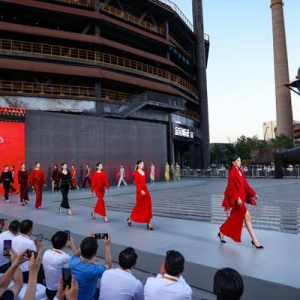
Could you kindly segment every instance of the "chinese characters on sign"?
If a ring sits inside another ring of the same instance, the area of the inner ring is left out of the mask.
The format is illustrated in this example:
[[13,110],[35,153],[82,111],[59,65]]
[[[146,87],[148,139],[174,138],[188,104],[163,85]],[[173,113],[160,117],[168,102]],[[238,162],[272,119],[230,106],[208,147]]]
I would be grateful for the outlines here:
[[180,126],[179,127],[177,123],[174,127],[174,138],[182,138],[193,139],[194,137],[194,133],[191,129],[184,127]]

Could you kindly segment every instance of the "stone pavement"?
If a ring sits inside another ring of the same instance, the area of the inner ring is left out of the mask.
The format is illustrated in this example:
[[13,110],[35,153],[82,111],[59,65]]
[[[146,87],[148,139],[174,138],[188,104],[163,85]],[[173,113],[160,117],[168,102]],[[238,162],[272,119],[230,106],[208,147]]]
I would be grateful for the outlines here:
[[[227,182],[226,178],[208,178],[204,180],[194,179],[187,179],[177,182],[148,184],[152,196],[153,206],[153,226],[159,223],[163,225],[162,218],[169,222],[168,218],[187,220],[192,220],[215,224],[213,231],[225,220],[226,216],[221,207],[222,197]],[[300,211],[298,198],[300,181],[296,179],[285,179],[281,180],[269,179],[249,179],[250,185],[255,188],[260,198],[257,207],[249,207],[253,222],[253,228],[296,234],[299,232]],[[135,202],[135,188],[131,185],[126,187],[111,187],[110,192],[106,194],[105,198],[108,216],[111,220],[109,227],[113,230],[123,230],[122,222],[126,223],[125,215],[129,214]],[[92,197],[88,190],[83,190],[69,192],[70,204],[75,213],[72,223],[84,213],[94,206],[96,199]],[[61,193],[44,192],[43,199],[43,208],[41,212],[48,214],[49,218],[53,217],[53,209],[57,209],[61,200]],[[22,211],[27,211],[24,218],[38,212],[30,210],[34,201],[30,201],[30,207],[15,207],[14,214],[24,217]],[[194,299],[215,299],[213,294],[194,288]],[[134,274],[144,283],[151,273],[135,270]],[[19,204],[18,195],[12,195],[10,204],[1,205],[4,214],[4,208]],[[102,225],[102,221],[98,219],[93,223],[89,221],[89,227]],[[238,250],[235,245],[227,244],[228,252]],[[173,238],[175,227],[172,233],[167,227],[165,233],[169,233],[170,238]],[[67,222],[62,216],[58,216],[59,222]],[[201,239],[206,242],[205,233],[200,233]],[[138,234],[141,228],[134,226],[137,231],[132,234]],[[184,232],[183,228],[177,228],[178,232]],[[158,228],[155,233],[159,234],[162,228]],[[124,220],[116,219],[116,216],[121,216]],[[253,256],[257,252],[248,252]],[[247,252],[247,248],[239,248]],[[88,214],[85,219],[90,220]],[[227,251],[222,249],[223,255]],[[273,241],[272,234],[269,238]],[[58,223],[62,226],[66,223]],[[212,246],[213,252],[216,246]],[[51,247],[50,243],[47,248]],[[207,232],[209,238],[210,233]]]

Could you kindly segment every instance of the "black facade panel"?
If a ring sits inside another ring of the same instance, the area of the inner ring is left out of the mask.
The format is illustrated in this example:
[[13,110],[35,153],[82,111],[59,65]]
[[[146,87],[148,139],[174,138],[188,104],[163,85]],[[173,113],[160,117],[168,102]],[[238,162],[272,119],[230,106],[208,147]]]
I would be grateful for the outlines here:
[[72,164],[75,164],[77,171],[77,181],[79,185],[83,182],[83,177],[86,164],[89,163],[94,172],[96,163],[100,162],[104,164],[104,169],[107,173],[111,184],[116,186],[118,178],[117,175],[121,163],[125,166],[127,180],[131,181],[135,162],[139,159],[144,160],[147,177],[149,179],[150,165],[152,161],[156,166],[157,180],[162,179],[164,165],[167,160],[167,134],[166,125],[160,124],[129,120],[109,119],[85,116],[80,116],[68,114],[37,111],[26,111],[26,161],[28,169],[32,169],[36,161],[40,161],[47,176],[48,185],[50,183],[51,171],[55,163],[60,167],[62,162],[66,162],[70,170]]

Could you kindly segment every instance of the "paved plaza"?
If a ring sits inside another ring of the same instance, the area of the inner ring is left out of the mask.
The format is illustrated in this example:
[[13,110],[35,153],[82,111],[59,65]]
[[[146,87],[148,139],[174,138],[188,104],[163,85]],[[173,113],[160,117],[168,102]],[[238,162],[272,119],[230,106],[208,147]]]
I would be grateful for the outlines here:
[[[133,224],[132,228],[127,228],[126,219],[135,203],[135,189],[133,185],[117,187],[113,185],[105,197],[107,213],[111,223],[104,224],[102,219],[91,220],[90,213],[96,202],[96,198],[92,197],[88,189],[84,191],[80,190],[71,191],[69,195],[70,203],[74,216],[70,217],[57,213],[62,193],[45,191],[43,195],[43,208],[40,212],[32,208],[35,195],[31,195],[30,205],[23,207],[19,204],[19,195],[11,195],[11,203],[0,203],[0,210],[5,216],[10,215],[9,219],[14,218],[32,218],[35,223],[45,224],[37,228],[42,231],[46,238],[44,242],[46,249],[51,247],[49,239],[54,230],[58,228],[69,229],[73,232],[81,232],[81,236],[77,236],[77,246],[82,238],[82,232],[97,231],[106,231],[111,233],[113,241],[118,244],[120,248],[130,245],[138,248],[135,243],[143,244],[150,249],[157,240],[162,244],[157,246],[165,253],[165,248],[169,247],[183,252],[192,263],[196,262],[201,264],[190,250],[192,246],[197,244],[202,253],[209,256],[204,259],[208,262],[209,257],[213,257],[213,268],[224,267],[224,257],[230,267],[230,253],[241,254],[240,249],[245,256],[238,257],[242,261],[250,257],[260,264],[270,255],[277,256],[272,264],[280,263],[279,254],[273,252],[274,246],[283,248],[284,244],[278,245],[276,232],[280,233],[280,244],[285,240],[292,244],[298,238],[300,214],[298,198],[300,179],[249,179],[249,183],[257,192],[260,197],[257,207],[249,207],[252,216],[253,226],[256,230],[261,242],[267,248],[260,253],[252,249],[246,231],[243,232],[243,240],[241,245],[228,241],[226,248],[222,247],[216,238],[218,227],[225,220],[226,215],[221,206],[224,191],[227,182],[227,178],[212,178],[200,179],[191,178],[168,183],[160,182],[148,185],[151,192],[153,204],[153,220],[154,232],[147,232],[144,224]],[[141,249],[141,258],[138,264],[134,274],[144,283],[148,277],[155,273],[159,265],[156,260],[150,272],[142,263],[149,254],[143,258],[143,250]],[[194,288],[193,299],[215,299],[210,287],[207,292],[199,288]],[[179,245],[183,241],[176,236],[185,235],[185,245]],[[256,266],[253,270],[254,277],[260,272]],[[210,285],[214,268],[208,278]],[[193,265],[188,266],[188,271],[192,271]],[[243,271],[244,265],[236,265]],[[115,248],[114,259],[119,249]],[[188,277],[187,272],[188,283],[193,276]],[[273,276],[267,273],[267,278]],[[234,267],[238,262],[233,262]],[[158,249],[152,249],[154,253]],[[285,253],[285,249],[279,253]],[[294,256],[294,252],[289,255]],[[96,259],[101,262],[101,258]]]

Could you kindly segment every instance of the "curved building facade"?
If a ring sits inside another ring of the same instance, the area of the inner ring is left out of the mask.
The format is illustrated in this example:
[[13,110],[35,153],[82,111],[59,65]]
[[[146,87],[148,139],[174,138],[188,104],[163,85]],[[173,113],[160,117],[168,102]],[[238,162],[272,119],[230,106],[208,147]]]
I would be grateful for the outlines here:
[[[147,0],[50,0],[44,1],[22,0],[2,0],[0,6],[0,106],[26,108],[26,162],[31,165],[38,159],[48,167],[61,161],[65,161],[83,166],[88,162],[93,165],[100,160],[107,165],[109,176],[114,179],[120,163],[127,165],[131,172],[135,160],[142,158],[148,166],[153,161],[157,166],[158,177],[162,177],[165,162],[179,162],[181,166],[188,165],[192,168],[201,168],[201,151],[199,79],[197,75],[196,36],[193,26],[171,1]],[[206,34],[203,38],[207,60],[209,48],[209,40]]]

